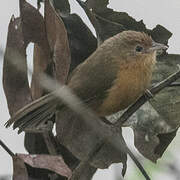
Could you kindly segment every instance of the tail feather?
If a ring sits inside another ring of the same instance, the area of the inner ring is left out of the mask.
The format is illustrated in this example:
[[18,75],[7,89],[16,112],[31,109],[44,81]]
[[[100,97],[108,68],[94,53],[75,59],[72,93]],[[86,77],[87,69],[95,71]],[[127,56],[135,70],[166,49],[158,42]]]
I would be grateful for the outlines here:
[[47,95],[42,97],[34,101],[18,111],[15,115],[10,118],[6,123],[5,126],[8,127],[14,123],[13,127],[14,129],[18,127],[19,129],[19,133],[23,131],[23,130],[27,128],[31,128],[35,127],[40,124],[47,120],[54,114],[56,110],[57,100],[53,94],[49,94]]
[[49,106],[48,104],[44,104],[46,105],[42,105],[44,106],[37,109],[33,112],[32,112],[28,115],[20,120],[20,123],[19,120],[14,123],[13,127],[14,129],[18,127],[19,129],[18,133],[22,132],[25,128],[30,128],[32,129],[37,127],[38,125],[43,123],[49,119],[54,113],[56,109],[56,106]]
[[23,124],[27,124],[27,123],[31,124],[30,123],[34,124],[36,119],[38,119],[40,115],[41,116],[44,112],[48,111],[49,106],[50,108],[49,104],[45,103],[46,104],[40,105],[41,106],[33,110],[31,109],[30,113],[29,111],[25,116],[23,116],[14,122],[14,126],[13,127],[15,128],[23,126]]
[[23,124],[22,122],[18,127],[15,122],[14,126],[15,125],[19,128],[18,133],[20,133],[26,129],[27,128],[33,129],[38,127],[38,126],[46,121],[48,121],[48,119],[50,119],[55,112],[56,110],[56,106],[52,106],[54,107],[48,107],[50,108],[43,110],[45,111],[42,111],[32,119],[29,119],[29,121],[25,121]]

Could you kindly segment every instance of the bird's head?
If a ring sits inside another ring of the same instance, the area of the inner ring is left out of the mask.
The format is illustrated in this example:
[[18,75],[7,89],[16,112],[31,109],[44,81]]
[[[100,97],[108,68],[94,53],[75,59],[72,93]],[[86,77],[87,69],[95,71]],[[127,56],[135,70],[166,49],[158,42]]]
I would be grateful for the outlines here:
[[119,51],[119,53],[118,53],[121,58],[122,59],[130,61],[135,60],[145,60],[150,58],[154,58],[156,57],[156,53],[167,49],[168,48],[167,46],[163,44],[157,43],[148,35],[143,32],[129,31],[124,31],[113,37],[116,39],[115,43],[117,43],[116,50],[117,51]]

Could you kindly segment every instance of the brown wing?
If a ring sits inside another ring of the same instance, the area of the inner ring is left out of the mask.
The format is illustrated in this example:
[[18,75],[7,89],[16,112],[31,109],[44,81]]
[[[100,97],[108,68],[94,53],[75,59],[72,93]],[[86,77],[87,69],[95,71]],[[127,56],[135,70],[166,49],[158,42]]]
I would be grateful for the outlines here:
[[112,59],[110,50],[109,53],[104,53],[103,49],[99,49],[101,50],[97,51],[93,54],[83,63],[78,66],[72,73],[71,77],[68,82],[68,87],[70,87],[74,92],[77,96],[85,102],[89,104],[95,108],[101,104],[107,93],[107,90],[112,87],[113,82],[116,78],[118,70],[118,61],[115,60],[117,59]]

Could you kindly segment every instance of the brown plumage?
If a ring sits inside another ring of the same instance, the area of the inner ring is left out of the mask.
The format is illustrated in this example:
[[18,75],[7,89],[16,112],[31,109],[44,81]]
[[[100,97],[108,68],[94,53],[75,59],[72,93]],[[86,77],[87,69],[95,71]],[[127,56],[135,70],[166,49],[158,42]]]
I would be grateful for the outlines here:
[[[167,48],[166,46],[155,42],[151,39],[151,37],[144,33],[132,31],[125,31],[107,40],[88,58],[74,70],[67,84],[80,99],[86,103],[96,112],[98,116],[107,116],[126,108],[136,100],[148,87],[150,85],[153,67],[156,61],[156,51]],[[19,127],[20,131],[27,127],[31,127],[34,125],[41,123],[46,120],[49,115],[54,114],[58,107],[64,106],[51,93],[35,101],[25,107],[15,114],[7,123],[8,126],[14,123],[14,128]],[[57,109],[61,111],[61,108]]]

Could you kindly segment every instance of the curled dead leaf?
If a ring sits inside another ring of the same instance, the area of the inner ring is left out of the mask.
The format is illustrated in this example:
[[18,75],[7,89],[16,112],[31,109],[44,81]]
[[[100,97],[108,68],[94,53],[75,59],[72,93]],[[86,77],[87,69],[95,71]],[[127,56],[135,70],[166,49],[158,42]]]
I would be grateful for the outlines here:
[[43,155],[34,155],[22,154],[18,154],[18,157],[22,159],[24,162],[33,167],[37,168],[41,168],[50,170],[57,173],[58,174],[69,178],[70,176],[71,178],[72,173],[71,171],[65,163],[62,157],[61,156]]

